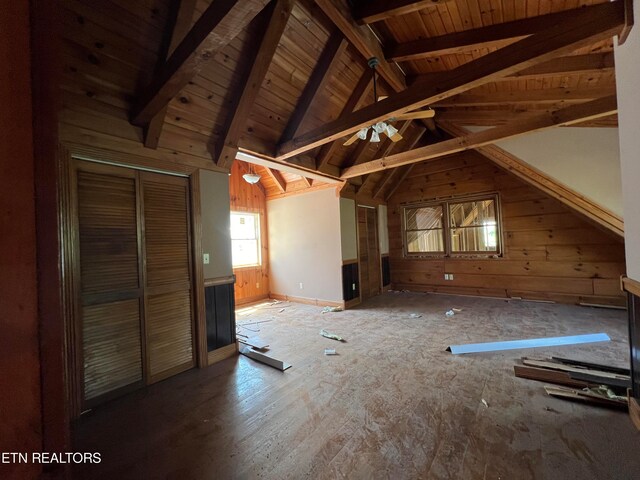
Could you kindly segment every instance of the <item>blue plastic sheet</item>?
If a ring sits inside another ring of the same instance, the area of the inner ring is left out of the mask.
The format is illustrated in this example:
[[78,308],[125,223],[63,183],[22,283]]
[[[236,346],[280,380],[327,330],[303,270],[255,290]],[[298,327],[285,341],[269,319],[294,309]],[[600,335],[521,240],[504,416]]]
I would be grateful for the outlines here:
[[594,334],[590,334],[570,336],[529,339],[506,341],[456,345],[449,346],[447,350],[454,354],[460,354],[489,352],[507,350],[530,348],[546,347],[568,345],[610,341],[610,337],[605,333],[598,333]]

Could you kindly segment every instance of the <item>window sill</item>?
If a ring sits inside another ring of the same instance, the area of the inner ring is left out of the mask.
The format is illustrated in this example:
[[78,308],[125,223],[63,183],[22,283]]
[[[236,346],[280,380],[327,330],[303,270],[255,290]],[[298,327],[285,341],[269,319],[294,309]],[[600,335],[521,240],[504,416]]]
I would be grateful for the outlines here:
[[232,267],[233,271],[250,270],[261,269],[263,265],[259,264],[255,264],[257,265],[248,265],[236,267]]

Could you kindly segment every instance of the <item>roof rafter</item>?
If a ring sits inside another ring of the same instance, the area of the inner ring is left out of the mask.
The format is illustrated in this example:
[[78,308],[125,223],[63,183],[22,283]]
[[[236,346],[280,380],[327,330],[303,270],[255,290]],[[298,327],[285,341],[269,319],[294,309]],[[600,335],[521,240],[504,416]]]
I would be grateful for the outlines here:
[[150,122],[156,114],[162,110],[169,102],[200,70],[203,64],[211,58],[241,32],[245,27],[267,4],[269,0],[219,0],[212,3],[196,22],[148,86],[143,90],[132,111],[131,120],[133,124],[144,126]]
[[610,37],[618,33],[624,23],[624,4],[620,1],[596,5],[598,9],[580,9],[568,20],[561,25],[555,25],[541,33],[533,35],[441,75],[438,82],[418,83],[379,102],[342,117],[319,128],[301,135],[281,145],[278,154],[281,160],[294,156],[329,142],[353,133],[376,122],[422,107],[540,63],[560,55],[565,55],[579,48]]
[[341,179],[348,179],[362,175],[436,158],[462,151],[476,148],[518,135],[564,125],[569,125],[604,116],[610,115],[617,112],[617,104],[615,96],[609,96],[586,103],[567,107],[553,112],[544,112],[531,118],[482,131],[469,134],[434,144],[382,158],[348,168],[343,171]]
[[506,41],[537,33],[555,25],[560,25],[569,20],[578,13],[592,9],[598,10],[598,6],[596,5],[522,19],[434,37],[421,39],[389,47],[385,51],[385,57],[390,61],[406,61],[437,57],[447,54],[458,54],[481,46],[485,47],[503,43]]
[[216,146],[215,153],[216,162],[219,167],[228,168],[235,158],[238,152],[238,142],[242,134],[247,119],[255,102],[286,26],[294,4],[294,0],[275,0],[260,14],[260,20],[264,22],[264,29],[259,46],[255,51],[251,69],[245,79],[238,87],[238,92],[234,97],[235,103],[230,107],[231,114],[225,129]]
[[298,134],[306,119],[309,112],[310,107],[314,102],[317,97],[323,90],[335,69],[348,45],[348,43],[340,31],[335,31],[330,37],[312,74],[301,96],[281,138],[281,142],[289,140]]
[[273,179],[276,186],[281,193],[285,193],[287,184],[286,181],[280,172],[268,167],[264,167],[270,177]]
[[434,102],[431,106],[438,107],[449,107],[507,105],[519,104],[523,103],[527,104],[542,103],[540,104],[564,102],[582,102],[610,95],[615,94],[615,85],[608,85],[604,87],[580,88],[573,89],[571,88],[554,88],[522,91],[490,92],[477,93],[469,92],[458,95],[439,101]]
[[[487,145],[475,149],[482,155],[506,170],[522,179],[529,184],[541,190],[594,222],[619,236],[624,236],[624,224],[622,218],[605,208],[583,196],[567,186],[559,182],[533,167],[506,151],[494,145]],[[440,127],[451,135],[462,136],[469,134],[468,130],[452,123],[438,121]]]
[[433,6],[441,5],[452,0],[371,0],[369,1],[361,1],[359,5],[354,9],[354,17],[359,24],[369,24],[384,20],[393,17],[403,15]]
[[[168,28],[171,39],[166,54],[162,63],[159,67],[160,70],[164,64],[188,32],[196,10],[195,11],[197,0],[174,0],[173,11],[169,21],[173,24]],[[151,119],[144,129],[144,143],[145,147],[155,149],[157,148],[168,108],[168,103]]]

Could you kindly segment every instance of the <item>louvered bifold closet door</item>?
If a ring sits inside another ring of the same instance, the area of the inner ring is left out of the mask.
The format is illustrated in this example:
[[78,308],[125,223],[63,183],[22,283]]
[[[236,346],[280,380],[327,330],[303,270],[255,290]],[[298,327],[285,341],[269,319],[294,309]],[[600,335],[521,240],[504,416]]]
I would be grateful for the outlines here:
[[84,407],[88,407],[98,403],[110,395],[120,393],[128,387],[135,388],[143,383],[142,303],[143,299],[139,263],[139,243],[136,204],[136,173],[125,169],[92,164],[81,164],[76,171],[77,193],[79,259],[80,271],[80,333],[82,337],[82,356],[84,377],[83,388]]
[[153,383],[195,366],[193,343],[193,320],[190,246],[189,199],[188,179],[143,172],[141,178],[144,217],[143,232],[145,255],[145,298],[148,370],[148,382]]

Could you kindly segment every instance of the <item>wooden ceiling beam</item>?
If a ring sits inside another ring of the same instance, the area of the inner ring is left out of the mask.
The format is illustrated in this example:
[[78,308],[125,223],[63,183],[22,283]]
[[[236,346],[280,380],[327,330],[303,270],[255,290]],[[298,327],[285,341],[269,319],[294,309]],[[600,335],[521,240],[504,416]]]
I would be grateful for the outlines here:
[[482,131],[469,134],[434,144],[371,161],[345,169],[341,177],[344,180],[371,173],[440,157],[462,151],[476,148],[515,136],[559,126],[574,124],[592,119],[610,115],[617,112],[617,105],[615,96],[610,96],[582,104],[574,105],[552,112],[544,112],[531,118]]
[[[377,183],[372,192],[372,197],[375,198],[379,197],[381,193],[385,190],[391,179],[395,176],[398,178],[401,178],[403,169],[394,169],[386,175]],[[415,132],[411,138],[407,147],[408,151],[409,150],[413,149],[425,133],[426,128],[422,127]],[[411,168],[411,164],[407,167]]]
[[[615,67],[613,52],[604,52],[602,53],[595,53],[560,57],[523,70],[497,80],[495,80],[501,82],[505,81],[537,79],[552,76],[583,75],[603,74],[613,72]],[[430,73],[416,76],[409,80],[411,84],[417,81],[437,81],[439,73]]]
[[278,189],[281,193],[285,193],[287,184],[286,181],[280,172],[268,167],[264,167],[269,176],[272,178]]
[[451,0],[369,0],[371,1],[361,0],[354,9],[354,17],[359,24],[370,24],[390,18],[407,14],[430,7],[444,4]]
[[319,95],[324,89],[347,47],[348,43],[340,31],[336,30],[330,37],[312,74],[306,85],[304,90],[288,123],[281,138],[280,143],[287,141],[297,135],[306,120],[311,106]]
[[[482,155],[506,170],[523,180],[530,185],[544,192],[585,217],[619,236],[624,236],[624,223],[622,218],[563,184],[495,145],[486,145],[475,149]],[[440,127],[448,133],[459,137],[469,134],[468,130],[452,123],[438,121]]]
[[312,180],[306,177],[302,176],[301,179],[302,181],[306,186],[308,188],[312,187]]
[[136,125],[145,126],[161,111],[200,70],[204,64],[241,32],[251,20],[267,6],[268,0],[216,0],[210,5],[196,22],[152,81],[141,93],[132,110],[131,122]]
[[615,94],[616,89],[614,84],[602,87],[590,88],[553,88],[533,90],[518,91],[474,93],[470,92],[465,93],[434,102],[431,106],[438,107],[477,107],[499,105],[532,104],[556,104],[562,102],[582,102]]
[[274,0],[260,15],[260,20],[264,22],[264,27],[262,39],[251,60],[251,68],[244,81],[240,82],[237,93],[234,97],[234,104],[230,107],[231,114],[225,129],[216,146],[215,151],[216,162],[219,167],[226,168],[230,167],[238,152],[238,142],[243,132],[247,120],[260,90],[289,18],[294,4],[294,0]]
[[375,35],[368,26],[360,25],[356,22],[351,13],[347,0],[315,0],[315,2],[325,14],[336,26],[363,57],[366,60],[376,56],[381,62],[377,70],[381,77],[396,91],[400,91],[406,89],[406,80],[400,69],[396,65],[381,61],[385,58],[380,44]]
[[425,38],[388,47],[385,51],[385,58],[390,61],[409,61],[427,58],[433,58],[448,54],[460,54],[473,49],[501,45],[506,41],[512,40],[537,33],[545,30],[551,26],[561,25],[577,14],[592,9],[597,12],[600,6],[596,5],[517,20],[429,38]]
[[[165,62],[175,50],[188,32],[191,26],[196,9],[196,0],[174,0],[174,4],[172,7],[171,23],[168,34],[171,38],[162,62],[159,66],[160,71]],[[148,148],[157,149],[160,137],[168,108],[168,103],[158,112],[144,128],[143,134],[144,138],[144,145]]]
[[417,164],[410,164],[393,170],[395,173],[395,180],[389,189],[385,197],[385,201],[388,201],[395,192],[409,175],[415,166]]
[[[340,115],[341,117],[352,112],[362,105],[366,97],[372,89],[372,81],[370,72],[367,68],[360,78],[357,85],[353,90],[347,102],[343,108]],[[343,143],[340,139],[336,141],[323,145],[317,157],[317,167],[319,171],[325,171],[330,160]]]
[[[377,103],[361,109],[299,136],[281,145],[278,151],[278,159],[285,159],[354,133],[360,129],[397,115],[423,107],[448,97],[453,96],[505,76],[549,60],[560,55],[566,55],[577,49],[618,34],[624,22],[624,7],[621,1],[596,5],[598,9],[586,8],[580,9],[569,19],[561,25],[554,25],[539,34],[533,35],[501,49],[442,74],[437,82],[418,83]],[[324,2],[334,0],[315,0]]]

